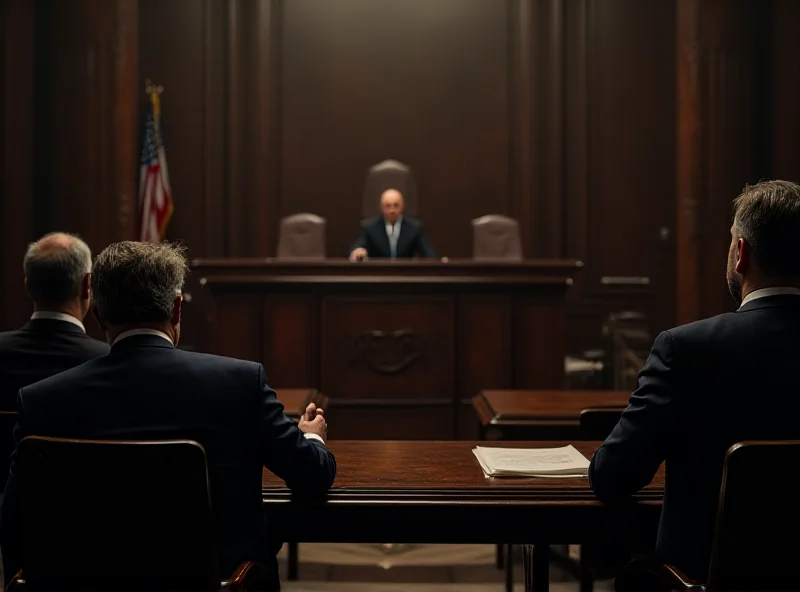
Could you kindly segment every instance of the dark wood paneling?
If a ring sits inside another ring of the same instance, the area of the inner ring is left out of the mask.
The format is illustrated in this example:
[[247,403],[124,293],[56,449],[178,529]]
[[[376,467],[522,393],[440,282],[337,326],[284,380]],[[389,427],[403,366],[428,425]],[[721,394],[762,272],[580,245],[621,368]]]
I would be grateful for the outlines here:
[[453,301],[448,297],[405,298],[372,296],[363,298],[326,297],[322,309],[322,372],[320,388],[336,401],[345,399],[378,400],[423,399],[450,399],[454,388],[452,384],[455,338]]
[[17,327],[29,313],[31,308],[23,291],[22,260],[27,244],[33,237],[33,202],[32,198],[33,146],[32,142],[34,85],[34,7],[32,2],[5,2],[0,9],[0,97],[0,118],[2,130],[0,137],[0,253],[0,275],[5,285],[0,303],[0,330]]
[[302,293],[288,296],[265,297],[263,305],[263,316],[264,322],[262,358],[265,366],[269,370],[267,377],[268,383],[284,387],[298,388],[313,384],[319,384],[318,375],[318,360],[316,344],[318,340],[317,314],[314,299]]
[[85,0],[67,3],[50,0],[36,1],[36,119],[34,134],[36,161],[42,165],[36,176],[35,192],[36,234],[57,230],[75,232],[81,235],[95,252],[111,242],[135,236],[136,223],[138,130],[137,126],[138,2],[134,0]]
[[458,309],[458,327],[460,328],[457,340],[456,363],[458,370],[458,393],[461,398],[472,396],[479,390],[481,384],[499,384],[498,388],[508,388],[511,383],[510,369],[512,366],[511,337],[508,333],[511,326],[511,298],[503,296],[487,297],[463,295],[459,298]]
[[[625,303],[624,308],[640,307],[643,299],[653,302],[653,327],[660,330],[674,323],[674,193],[675,147],[674,41],[675,3],[671,0],[644,2],[633,0],[571,0],[564,3],[566,100],[566,164],[565,197],[566,255],[582,259],[586,264],[585,272],[577,277],[575,289],[569,297],[573,309],[596,308],[599,317],[606,312],[609,298]],[[599,345],[600,325],[588,327],[592,331],[577,341]],[[584,330],[582,325],[568,324],[568,334]]]
[[800,37],[797,33],[800,28],[800,3],[792,0],[772,0],[772,53],[771,57],[772,91],[772,149],[773,163],[771,176],[800,183],[800,152],[797,147],[798,139],[800,135],[800,110],[797,105],[800,94],[800,70],[797,66],[797,57],[800,53]]
[[328,248],[332,256],[344,256],[358,232],[365,171],[369,166],[389,157],[408,163],[415,171],[420,196],[419,211],[435,247],[442,255],[461,256],[471,254],[470,219],[488,213],[510,213],[509,194],[509,3],[462,0],[383,2],[355,0],[321,3],[314,0],[283,2],[282,167],[281,215],[310,210],[328,219]]
[[757,0],[679,0],[677,30],[679,128],[677,180],[678,248],[678,284],[677,303],[678,321],[685,322],[731,310],[735,307],[723,279],[727,250],[730,240],[731,202],[746,184],[756,182],[768,173],[769,165],[764,159],[769,152],[765,134],[767,86],[763,78],[770,45],[764,43],[769,21],[768,4]]

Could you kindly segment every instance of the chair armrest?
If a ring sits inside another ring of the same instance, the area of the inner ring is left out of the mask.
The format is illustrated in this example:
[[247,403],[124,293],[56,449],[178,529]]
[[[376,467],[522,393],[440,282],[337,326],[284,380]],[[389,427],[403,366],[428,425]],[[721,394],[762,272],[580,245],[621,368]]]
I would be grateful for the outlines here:
[[23,575],[21,568],[10,581],[8,585],[5,589],[6,592],[23,592],[25,589],[25,583]]
[[247,561],[243,563],[237,568],[229,579],[221,582],[220,590],[231,592],[245,592],[253,585],[261,581],[266,581],[269,575],[269,571],[267,567],[260,563]]
[[660,566],[660,575],[664,583],[669,586],[671,590],[683,592],[700,592],[705,591],[705,585],[690,578],[676,567],[671,565],[662,563]]

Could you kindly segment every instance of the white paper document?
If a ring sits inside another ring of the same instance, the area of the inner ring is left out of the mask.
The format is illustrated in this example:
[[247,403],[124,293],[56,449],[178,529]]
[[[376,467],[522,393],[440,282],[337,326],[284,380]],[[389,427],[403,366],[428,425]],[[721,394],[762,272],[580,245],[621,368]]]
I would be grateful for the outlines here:
[[487,477],[587,477],[590,461],[571,445],[565,447],[541,449],[513,448],[476,447],[473,452]]

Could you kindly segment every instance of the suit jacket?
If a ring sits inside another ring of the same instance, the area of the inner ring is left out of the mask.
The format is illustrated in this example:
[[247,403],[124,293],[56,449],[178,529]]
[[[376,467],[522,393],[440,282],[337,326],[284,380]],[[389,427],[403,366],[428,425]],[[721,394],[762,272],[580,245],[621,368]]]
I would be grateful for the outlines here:
[[[277,582],[276,555],[283,539],[271,539],[262,505],[261,480],[264,466],[283,479],[296,494],[324,495],[335,481],[335,459],[323,443],[307,438],[284,413],[284,408],[267,384],[262,364],[179,350],[164,338],[154,335],[132,335],[114,344],[109,355],[22,389],[18,396],[19,418],[13,434],[17,442],[29,435],[91,439],[188,439],[197,441],[206,449],[221,574],[226,577],[244,560],[260,561],[272,567]],[[16,510],[15,463],[14,457],[0,515],[0,541],[6,578],[12,577],[19,567],[18,562]]]
[[110,350],[108,344],[94,339],[85,334],[78,326],[66,321],[50,319],[38,319],[30,321],[19,330],[0,333],[0,411],[16,411],[17,393],[23,387],[74,367],[88,361],[108,354]]
[[[403,217],[397,242],[396,258],[411,258],[418,255],[424,258],[433,258],[437,255],[428,242],[420,222],[412,218]],[[386,223],[383,216],[363,221],[359,238],[350,249],[350,253],[357,248],[363,248],[367,250],[369,258],[391,258],[390,242],[386,232]]]
[[793,410],[800,383],[797,366],[800,361],[800,296],[777,295],[754,299],[736,311],[679,327],[659,334],[620,421],[592,459],[589,471],[590,484],[601,501],[620,502],[650,483],[662,462],[666,460],[666,483],[656,549],[658,557],[679,567],[694,578],[707,578],[725,452],[734,443],[749,439],[800,439],[800,425]]

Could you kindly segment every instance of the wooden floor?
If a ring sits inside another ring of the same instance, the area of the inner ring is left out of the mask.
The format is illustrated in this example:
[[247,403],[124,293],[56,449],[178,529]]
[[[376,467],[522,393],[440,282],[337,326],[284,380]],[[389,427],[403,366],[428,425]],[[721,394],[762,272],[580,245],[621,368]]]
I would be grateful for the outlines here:
[[[317,592],[340,591],[363,592],[504,592],[504,572],[495,567],[495,547],[488,545],[405,545],[400,547],[354,544],[301,544],[300,549],[300,580],[291,582],[286,579],[286,547],[279,554],[282,588],[288,592]],[[578,592],[578,583],[554,566],[551,570],[551,591],[556,592]],[[595,588],[597,592],[613,591],[613,581],[596,582]],[[515,590],[523,590],[521,565],[516,565]]]

